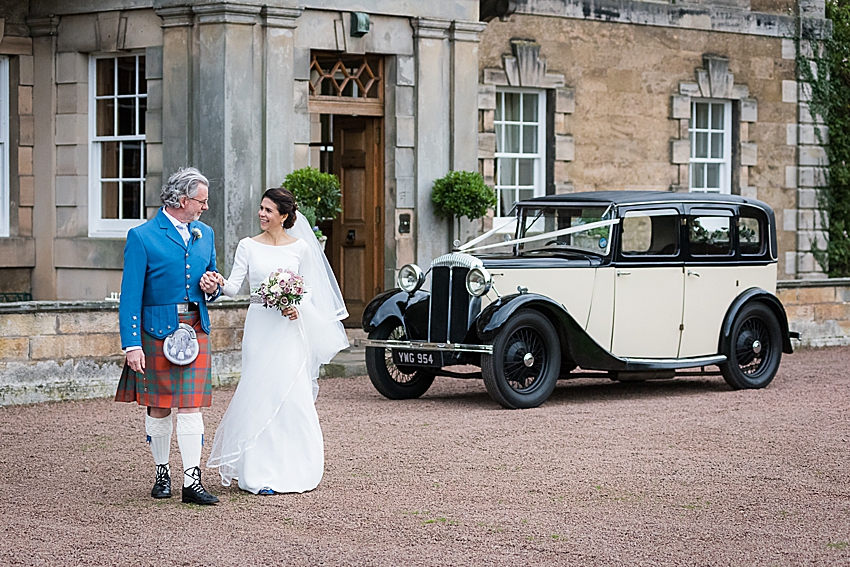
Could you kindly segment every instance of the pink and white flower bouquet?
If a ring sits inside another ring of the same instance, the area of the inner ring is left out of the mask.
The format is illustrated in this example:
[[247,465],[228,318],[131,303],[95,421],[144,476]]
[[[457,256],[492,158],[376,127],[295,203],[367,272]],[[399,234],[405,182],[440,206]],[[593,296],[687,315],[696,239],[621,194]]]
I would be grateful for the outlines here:
[[260,298],[263,306],[267,308],[274,308],[282,311],[288,307],[300,304],[305,291],[303,277],[291,271],[279,268],[270,274],[268,278],[262,281],[255,292]]

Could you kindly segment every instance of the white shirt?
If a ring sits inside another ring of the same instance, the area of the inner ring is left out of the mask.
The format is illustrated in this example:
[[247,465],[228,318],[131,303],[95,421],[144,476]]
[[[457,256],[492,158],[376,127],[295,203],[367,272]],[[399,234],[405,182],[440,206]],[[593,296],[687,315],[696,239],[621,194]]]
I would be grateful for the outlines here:
[[180,221],[171,215],[167,211],[163,206],[163,212],[165,215],[172,223],[181,235],[185,244],[189,244],[188,243],[190,236],[188,227],[188,223],[184,223]]

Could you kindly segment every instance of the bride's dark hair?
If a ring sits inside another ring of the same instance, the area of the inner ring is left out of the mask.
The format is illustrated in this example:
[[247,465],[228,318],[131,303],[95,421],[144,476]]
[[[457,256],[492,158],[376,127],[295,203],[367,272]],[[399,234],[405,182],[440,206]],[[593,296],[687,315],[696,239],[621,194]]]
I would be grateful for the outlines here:
[[263,193],[263,198],[267,198],[274,202],[277,207],[279,214],[284,215],[288,215],[283,224],[283,228],[288,229],[294,225],[297,217],[296,213],[297,207],[293,194],[288,190],[284,188],[270,188]]

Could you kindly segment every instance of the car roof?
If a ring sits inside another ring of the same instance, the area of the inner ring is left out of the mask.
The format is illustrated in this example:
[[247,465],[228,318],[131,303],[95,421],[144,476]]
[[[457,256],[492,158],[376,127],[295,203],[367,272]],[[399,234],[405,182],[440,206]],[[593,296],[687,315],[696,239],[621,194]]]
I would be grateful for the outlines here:
[[618,205],[652,204],[665,203],[681,203],[732,204],[747,204],[755,206],[764,210],[770,214],[772,212],[769,206],[761,201],[742,197],[738,195],[707,193],[695,193],[660,191],[608,190],[604,191],[583,192],[543,196],[521,201],[517,206],[538,206],[542,204],[565,205],[573,204]]

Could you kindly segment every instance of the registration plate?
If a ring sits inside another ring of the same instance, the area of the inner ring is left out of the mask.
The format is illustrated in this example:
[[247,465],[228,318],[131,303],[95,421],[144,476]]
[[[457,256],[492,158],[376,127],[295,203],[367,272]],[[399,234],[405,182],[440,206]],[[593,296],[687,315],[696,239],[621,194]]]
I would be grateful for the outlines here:
[[437,367],[442,367],[442,352],[395,350],[392,351],[393,361],[397,366],[414,366]]

